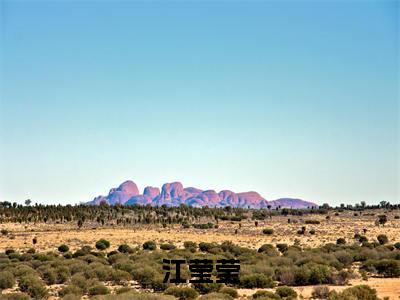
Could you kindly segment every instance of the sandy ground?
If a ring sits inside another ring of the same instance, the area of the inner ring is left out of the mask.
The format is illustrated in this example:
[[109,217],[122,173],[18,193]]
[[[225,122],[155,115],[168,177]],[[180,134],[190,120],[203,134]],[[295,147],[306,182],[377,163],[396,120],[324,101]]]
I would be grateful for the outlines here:
[[[368,285],[376,289],[379,297],[389,297],[390,300],[396,300],[400,299],[400,278],[369,278],[368,281],[356,280],[350,281],[349,285],[345,286],[327,286],[331,290],[341,291],[351,286],[357,285],[364,284]],[[311,299],[311,295],[313,290],[315,286],[305,286],[301,287],[293,287],[297,292],[300,299]],[[260,289],[238,289],[239,295],[244,296],[250,296]],[[273,289],[264,289],[269,291],[273,291]]]
[[[0,251],[10,248],[27,249],[32,247],[32,241],[35,236],[38,242],[34,247],[38,250],[52,250],[64,243],[68,244],[72,250],[87,244],[92,245],[100,238],[107,238],[111,243],[111,248],[115,248],[122,243],[141,246],[146,240],[154,240],[158,242],[171,242],[179,246],[185,241],[206,242],[221,242],[227,240],[246,247],[257,248],[266,243],[284,243],[293,244],[296,239],[304,246],[314,247],[330,242],[335,243],[340,236],[351,242],[355,233],[363,233],[363,229],[367,230],[366,236],[370,239],[375,239],[378,234],[386,234],[391,242],[400,241],[400,220],[389,216],[390,221],[384,226],[375,226],[376,216],[370,216],[354,217],[353,214],[348,213],[338,216],[331,215],[331,220],[326,220],[325,216],[289,217],[297,223],[288,224],[287,217],[274,217],[265,221],[259,221],[258,227],[254,226],[254,221],[248,220],[241,222],[241,228],[237,222],[220,221],[218,229],[203,230],[190,228],[185,230],[178,225],[165,228],[158,226],[148,226],[120,227],[109,225],[100,228],[97,224],[86,224],[82,229],[78,229],[75,223],[65,224],[0,224],[0,229],[7,229],[10,233],[6,236],[0,236]],[[261,231],[266,227],[275,229],[273,235],[263,235]],[[321,224],[315,225],[303,224],[306,219],[320,220]],[[304,225],[307,229],[306,235],[300,235],[296,233]],[[315,235],[308,234],[311,229],[316,231]],[[234,234],[236,229],[238,233]]]

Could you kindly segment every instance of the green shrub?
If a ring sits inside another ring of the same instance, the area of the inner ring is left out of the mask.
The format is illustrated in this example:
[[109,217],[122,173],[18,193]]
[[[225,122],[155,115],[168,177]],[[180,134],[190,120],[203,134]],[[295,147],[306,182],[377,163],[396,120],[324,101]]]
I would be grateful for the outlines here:
[[62,253],[65,253],[69,251],[69,247],[67,245],[63,244],[64,245],[60,245],[58,248],[58,251]]
[[193,227],[197,229],[210,229],[214,228],[214,224],[210,222],[206,223],[198,224],[193,224]]
[[336,242],[337,245],[345,245],[346,244],[346,240],[343,238],[338,238]]
[[12,288],[15,284],[15,278],[13,274],[11,272],[7,271],[3,271],[1,272],[0,273],[0,291],[1,289],[5,289]]
[[261,291],[258,291],[252,295],[252,299],[256,299],[271,300],[280,300],[281,298],[277,295],[273,293],[274,292],[259,290]]
[[6,249],[5,252],[6,255],[8,255],[12,253],[13,253],[17,252],[13,249]]
[[43,280],[47,285],[51,285],[56,283],[57,281],[57,274],[55,270],[53,268],[49,267],[46,266],[46,267],[40,269],[41,276]]
[[66,294],[66,295],[62,297],[62,300],[81,300],[81,296],[80,295],[70,294]]
[[197,246],[199,246],[199,250],[203,252],[216,253],[220,250],[220,246],[219,245],[215,243],[210,243],[202,242]]
[[124,286],[126,287],[122,287],[115,290],[116,294],[122,294],[130,292],[134,292],[134,289],[133,291],[131,287]]
[[102,284],[96,284],[92,286],[91,286],[88,291],[89,295],[105,295],[110,293],[109,289],[105,286]]
[[398,250],[400,250],[400,242],[396,242],[394,245],[394,247]]
[[62,284],[68,281],[71,275],[69,269],[65,266],[60,266],[55,268],[56,276],[57,276],[56,281],[58,284]]
[[133,253],[133,249],[128,245],[127,244],[123,244],[118,247],[118,251],[122,253]]
[[373,266],[379,274],[384,276],[385,277],[400,277],[400,261],[392,259],[383,259],[374,262]]
[[213,292],[217,292],[221,289],[223,285],[221,283],[217,283],[213,282],[214,283],[194,283],[192,284],[193,288],[201,294],[207,294]]
[[32,275],[27,275],[20,278],[19,285],[21,291],[26,293],[30,296],[35,299],[43,299],[47,298],[47,292],[46,288],[43,284],[39,278]]
[[152,288],[156,290],[157,291],[162,291],[166,289],[166,284],[163,283],[163,281],[164,277],[162,273],[159,273],[160,270],[158,266],[157,267],[152,267],[148,265],[142,264],[143,265],[135,266],[135,268],[131,271],[134,280],[137,280],[143,288]]
[[236,289],[231,287],[223,287],[218,291],[221,293],[227,294],[228,295],[232,297],[233,298],[238,298],[239,296],[239,295]]
[[71,278],[71,283],[76,286],[77,286],[83,290],[85,290],[87,289],[87,285],[88,283],[86,277],[82,275],[84,274],[79,273],[74,275]]
[[240,286],[246,288],[272,288],[276,285],[275,284],[271,277],[261,274],[254,274],[250,275],[245,275],[240,278]]
[[6,294],[2,294],[0,297],[1,300],[28,300],[32,299],[26,294],[24,293],[10,293]]
[[324,284],[331,283],[332,279],[332,273],[329,267],[325,265],[314,265],[309,268],[310,272],[309,281],[310,284]]
[[317,286],[313,288],[312,295],[311,295],[313,299],[327,299],[329,296],[330,291],[328,287],[326,286]]
[[173,287],[168,288],[164,293],[167,295],[171,295],[181,300],[191,299],[195,299],[198,297],[198,293],[195,289],[188,287],[181,287],[183,288],[173,286]]
[[185,241],[184,244],[184,248],[192,252],[195,252],[196,251],[198,246],[197,243],[190,241]]
[[377,236],[377,241],[378,239],[379,244],[383,245],[388,243],[389,241],[387,236],[383,234],[381,234]]
[[222,293],[218,293],[214,292],[212,293],[200,296],[200,297],[196,299],[200,300],[231,300],[233,299],[230,295]]
[[266,235],[272,235],[274,232],[275,231],[271,228],[267,228],[263,229],[262,233]]
[[316,220],[305,220],[305,224],[313,224],[317,225],[320,224],[320,221]]
[[164,243],[160,245],[160,249],[163,250],[172,250],[176,249],[176,246],[174,244],[168,243]]
[[275,293],[283,299],[291,300],[293,299],[297,299],[297,292],[293,289],[289,287],[285,286],[281,286],[276,289]]
[[352,264],[353,262],[353,255],[347,251],[341,250],[343,251],[338,251],[334,253],[334,255],[338,261],[344,265],[344,266],[348,266]]
[[263,244],[258,250],[257,252],[260,253],[264,253],[268,252],[272,250],[274,250],[274,249],[273,245],[269,244]]
[[104,239],[100,239],[100,240],[96,242],[95,247],[99,250],[104,250],[110,247],[110,242]]
[[143,249],[146,250],[155,250],[156,248],[156,243],[153,241],[146,241],[143,245]]
[[284,243],[279,243],[281,244],[277,244],[276,246],[278,250],[282,253],[286,252],[288,249],[288,245]]
[[59,296],[62,297],[69,294],[78,295],[82,295],[83,293],[82,287],[81,289],[80,287],[73,285],[68,285],[64,287],[59,291]]
[[331,300],[345,300],[349,299],[350,300],[354,299],[361,300],[380,300],[377,296],[377,291],[374,289],[366,285],[358,285],[360,286],[356,286],[348,288],[344,290],[340,293],[335,292],[331,292],[328,299]]
[[121,270],[114,270],[112,274],[112,279],[114,283],[119,284],[126,282],[130,280],[131,280],[131,274],[125,271]]

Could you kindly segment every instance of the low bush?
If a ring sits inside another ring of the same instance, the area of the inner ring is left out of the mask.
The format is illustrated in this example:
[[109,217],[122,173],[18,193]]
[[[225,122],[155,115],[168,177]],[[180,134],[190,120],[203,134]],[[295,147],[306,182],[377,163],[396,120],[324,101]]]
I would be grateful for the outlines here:
[[281,286],[276,288],[275,294],[279,296],[283,299],[292,300],[297,299],[297,292],[293,289],[287,286]]
[[174,244],[168,243],[164,243],[160,245],[160,249],[163,250],[172,250],[176,249],[176,246]]
[[169,288],[164,292],[167,295],[171,295],[181,300],[191,299],[195,299],[197,298],[199,294],[198,293],[195,289],[188,287],[183,287],[181,288],[179,287],[174,286]]
[[92,286],[91,286],[88,291],[89,295],[105,295],[110,293],[109,289],[105,286],[102,284],[96,284]]
[[196,299],[200,300],[230,300],[234,299],[229,295],[224,293],[218,293],[214,292],[212,293],[200,296],[200,297]]
[[280,296],[277,295],[273,293],[274,292],[259,290],[261,291],[258,291],[252,295],[252,299],[272,300],[279,300],[281,299]]
[[132,277],[131,274],[125,271],[121,270],[114,270],[112,273],[112,281],[117,284],[122,284],[130,280],[131,280]]
[[327,299],[329,296],[330,291],[328,287],[326,286],[317,286],[313,288],[312,295],[311,295],[313,299]]
[[214,224],[210,222],[209,223],[197,224],[193,224],[193,227],[197,229],[210,229],[214,228]]
[[288,245],[283,243],[279,243],[281,244],[277,244],[276,246],[278,250],[282,253],[286,252],[288,249]]
[[239,295],[236,289],[229,287],[223,287],[218,291],[221,293],[227,294],[228,295],[232,297],[233,298],[238,298],[239,296]]
[[30,296],[35,299],[44,299],[48,297],[46,288],[39,278],[32,275],[27,275],[20,278],[19,285],[21,291],[26,293]]
[[269,244],[264,244],[258,249],[258,253],[264,253],[270,256],[276,256],[280,254],[276,251],[276,250],[273,245]]
[[266,228],[262,230],[263,234],[268,235],[272,235],[274,232],[275,231],[271,228]]
[[272,288],[276,285],[275,284],[271,277],[261,274],[254,274],[250,275],[245,275],[240,278],[240,286],[244,288]]
[[96,242],[95,247],[99,250],[104,250],[110,247],[110,242],[104,239],[100,239],[100,240]]
[[388,243],[389,242],[388,238],[385,234],[381,234],[377,236],[377,241],[378,239],[379,244],[383,245]]
[[83,290],[79,287],[74,285],[68,285],[64,287],[58,293],[60,297],[62,297],[69,294],[77,295],[81,295],[83,294]]
[[0,297],[1,300],[31,300],[31,299],[27,294],[23,293],[10,293],[6,294],[2,294]]
[[148,241],[143,244],[143,249],[146,250],[155,250],[156,248],[156,243],[153,241]]
[[3,271],[1,272],[0,273],[0,291],[1,289],[5,289],[12,288],[15,284],[15,279],[14,274],[8,271]]
[[345,245],[346,244],[346,240],[343,238],[338,238],[336,242],[337,245]]
[[217,292],[221,289],[223,285],[221,283],[217,283],[213,282],[214,283],[194,283],[192,284],[193,288],[201,294],[207,294],[213,292]]
[[198,246],[197,243],[190,241],[185,241],[184,244],[184,248],[192,252],[195,252],[196,251]]
[[320,221],[316,220],[305,220],[305,224],[313,224],[317,225],[320,224]]
[[[400,277],[400,262],[399,260],[389,259],[381,259],[383,260],[378,260],[372,261],[372,265],[373,267],[377,272],[379,274],[385,277]],[[364,266],[370,262],[368,260]]]
[[376,290],[366,285],[358,285],[360,286],[356,286],[348,288],[339,293],[333,290],[330,294],[328,298],[330,300],[345,300],[349,299],[366,300],[379,300]]
[[60,245],[58,248],[58,251],[62,253],[65,253],[69,251],[69,247],[67,245],[63,244],[64,245]]
[[128,245],[127,244],[123,244],[118,247],[118,251],[122,253],[133,253],[133,249]]

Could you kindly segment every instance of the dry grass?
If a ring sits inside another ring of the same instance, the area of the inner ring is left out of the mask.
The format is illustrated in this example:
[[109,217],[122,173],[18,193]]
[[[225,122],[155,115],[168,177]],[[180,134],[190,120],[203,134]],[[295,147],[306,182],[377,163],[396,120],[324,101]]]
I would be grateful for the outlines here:
[[[19,249],[27,249],[32,247],[32,241],[35,236],[39,242],[34,246],[39,250],[51,250],[63,243],[68,244],[72,250],[84,245],[93,244],[100,238],[106,238],[111,242],[112,248],[124,243],[132,245],[141,245],[144,241],[153,240],[159,243],[168,241],[179,245],[188,240],[198,242],[220,242],[229,240],[240,245],[252,248],[257,248],[266,243],[285,243],[292,244],[297,240],[304,246],[313,247],[330,242],[335,243],[338,238],[342,237],[349,241],[353,241],[354,233],[363,233],[363,228],[367,229],[366,236],[370,239],[375,239],[378,234],[386,234],[391,242],[400,241],[400,219],[394,219],[393,214],[388,213],[389,221],[384,227],[375,225],[376,216],[382,212],[374,211],[375,216],[354,216],[352,212],[344,212],[337,216],[330,214],[330,220],[326,220],[324,215],[316,215],[297,217],[290,216],[286,217],[281,216],[259,222],[258,228],[254,226],[254,221],[250,220],[242,221],[240,229],[238,222],[220,221],[218,229],[203,230],[199,229],[184,229],[177,225],[164,228],[160,226],[142,225],[127,227],[108,226],[100,227],[96,224],[86,224],[82,229],[78,229],[75,223],[63,224],[4,224],[0,225],[0,229],[6,229],[10,232],[8,236],[0,236],[0,251],[10,248]],[[271,235],[262,235],[262,229],[266,227],[273,228],[275,233]],[[305,225],[304,221],[308,219],[319,220],[322,224],[315,225]],[[302,226],[306,226],[307,230],[306,235],[298,235],[297,232]],[[316,231],[315,236],[308,233],[312,228]],[[287,218],[298,223],[288,224]],[[234,234],[237,228],[238,233]]]

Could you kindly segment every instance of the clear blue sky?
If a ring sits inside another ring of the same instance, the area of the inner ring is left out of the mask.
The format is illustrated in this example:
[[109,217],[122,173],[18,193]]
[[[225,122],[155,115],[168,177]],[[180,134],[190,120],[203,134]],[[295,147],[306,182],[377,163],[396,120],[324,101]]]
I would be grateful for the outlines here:
[[7,1],[1,0],[1,9],[0,200],[21,202],[28,198],[40,203],[76,203],[89,200],[128,179],[134,180],[141,190],[147,185],[159,186],[163,183],[178,180],[186,186],[241,191],[255,190],[269,200],[281,197],[297,197],[321,203],[328,202],[332,204],[382,201],[399,202],[400,165],[399,160],[399,7],[398,1],[219,1],[139,1]]

